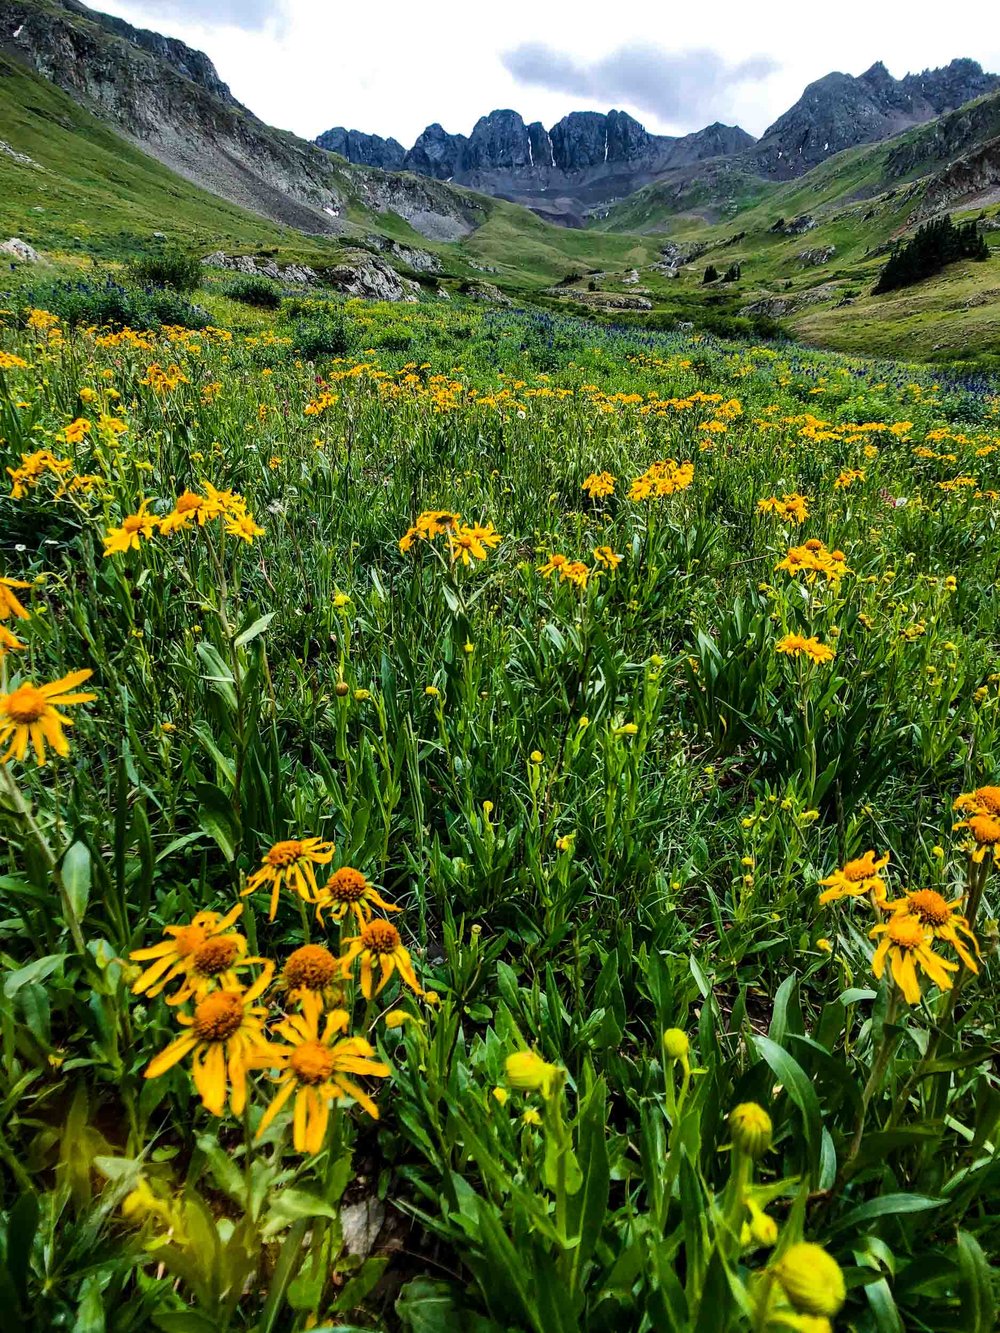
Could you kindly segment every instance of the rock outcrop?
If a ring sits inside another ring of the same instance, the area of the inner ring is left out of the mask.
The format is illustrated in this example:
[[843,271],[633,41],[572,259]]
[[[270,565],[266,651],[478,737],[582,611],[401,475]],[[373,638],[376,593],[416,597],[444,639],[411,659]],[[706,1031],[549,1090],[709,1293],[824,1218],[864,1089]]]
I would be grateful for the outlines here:
[[315,142],[319,147],[338,154],[349,162],[389,170],[402,170],[406,153],[402,145],[392,138],[387,139],[377,135],[336,127],[320,135]]
[[844,149],[885,139],[909,127],[922,124],[947,111],[1000,88],[1000,77],[985,73],[975,61],[960,58],[945,67],[894,79],[880,61],[856,78],[836,71],[809,85],[799,100],[767,129],[748,156],[760,173],[771,179],[789,179],[803,174],[830,156]]
[[0,244],[0,254],[22,263],[37,264],[41,262],[41,256],[30,244],[18,238],[12,238]]

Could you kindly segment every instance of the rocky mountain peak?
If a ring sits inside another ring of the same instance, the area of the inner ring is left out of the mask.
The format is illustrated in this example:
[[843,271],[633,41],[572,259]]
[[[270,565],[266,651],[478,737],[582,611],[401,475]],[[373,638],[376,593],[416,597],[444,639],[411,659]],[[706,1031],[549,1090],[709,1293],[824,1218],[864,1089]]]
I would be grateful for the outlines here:
[[1000,87],[1000,77],[985,73],[975,61],[962,58],[944,67],[895,79],[880,60],[858,77],[836,71],[808,85],[800,99],[766,130],[751,156],[754,167],[767,177],[783,179],[799,176],[830,156],[846,148],[880,140],[927,121],[946,111]]

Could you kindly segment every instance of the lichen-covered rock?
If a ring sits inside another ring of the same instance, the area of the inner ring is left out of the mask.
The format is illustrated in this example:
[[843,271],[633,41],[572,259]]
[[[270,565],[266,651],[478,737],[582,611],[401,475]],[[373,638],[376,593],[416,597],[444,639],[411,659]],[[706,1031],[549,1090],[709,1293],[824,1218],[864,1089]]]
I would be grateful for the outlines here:
[[318,274],[310,266],[293,264],[282,266],[272,259],[267,258],[263,259],[248,255],[228,255],[222,251],[216,251],[203,258],[201,262],[205,266],[238,272],[245,275],[265,277],[277,282],[301,285],[315,284],[318,280]]
[[18,238],[12,238],[0,244],[0,254],[11,257],[17,261],[24,263],[36,264],[41,262],[41,256],[31,245]]
[[419,284],[398,274],[393,268],[380,258],[364,254],[323,271],[324,283],[352,297],[380,301],[414,303],[419,299]]

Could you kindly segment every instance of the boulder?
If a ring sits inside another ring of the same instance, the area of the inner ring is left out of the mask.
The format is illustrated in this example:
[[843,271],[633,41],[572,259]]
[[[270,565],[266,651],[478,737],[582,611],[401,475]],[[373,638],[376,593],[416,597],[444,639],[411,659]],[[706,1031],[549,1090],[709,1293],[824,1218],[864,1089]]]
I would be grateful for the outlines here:
[[366,255],[325,270],[323,276],[325,283],[351,297],[379,301],[413,303],[418,302],[419,284],[400,275],[393,268],[378,257]]
[[36,264],[41,262],[41,256],[31,245],[21,239],[13,237],[0,244],[0,254],[9,256],[15,260],[23,263]]
[[812,248],[799,252],[797,258],[802,265],[807,267],[825,264],[835,253],[837,248],[833,245],[822,247]]

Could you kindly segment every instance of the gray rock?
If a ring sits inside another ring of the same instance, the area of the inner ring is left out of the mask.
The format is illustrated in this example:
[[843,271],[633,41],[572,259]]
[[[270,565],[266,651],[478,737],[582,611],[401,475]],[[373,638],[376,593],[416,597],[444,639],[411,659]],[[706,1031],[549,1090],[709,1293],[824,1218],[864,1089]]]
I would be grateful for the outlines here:
[[468,283],[464,294],[474,301],[510,306],[513,302],[500,289],[493,284],[485,282]]
[[398,274],[393,268],[380,258],[368,255],[359,255],[356,261],[352,260],[325,270],[324,275],[325,283],[351,297],[380,301],[412,303],[417,302],[420,289],[417,283]]
[[37,264],[41,262],[41,256],[31,245],[18,238],[12,238],[0,244],[0,254],[8,255],[22,263]]
[[837,248],[833,245],[808,249],[799,252],[797,257],[800,263],[807,267],[824,265],[835,253]]
[[38,168],[39,164],[29,156],[15,149],[9,143],[0,138],[0,153],[11,158],[16,162],[22,165]]
[[205,266],[242,273],[247,275],[264,277],[277,282],[301,285],[315,284],[318,280],[318,275],[310,266],[291,264],[282,267],[272,259],[259,259],[249,255],[228,255],[222,251],[216,251],[203,258],[201,262]]

